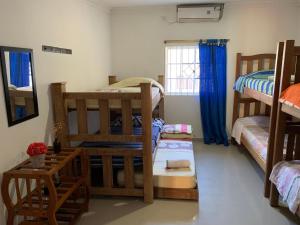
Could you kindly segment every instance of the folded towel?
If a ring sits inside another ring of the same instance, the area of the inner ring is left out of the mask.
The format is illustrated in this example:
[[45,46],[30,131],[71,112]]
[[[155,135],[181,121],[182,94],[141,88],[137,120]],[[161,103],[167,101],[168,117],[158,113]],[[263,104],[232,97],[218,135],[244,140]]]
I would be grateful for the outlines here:
[[192,134],[192,126],[188,124],[167,124],[163,126],[163,128],[162,133],[175,134]]
[[166,169],[177,169],[186,168],[190,168],[191,163],[190,162],[189,160],[166,160]]

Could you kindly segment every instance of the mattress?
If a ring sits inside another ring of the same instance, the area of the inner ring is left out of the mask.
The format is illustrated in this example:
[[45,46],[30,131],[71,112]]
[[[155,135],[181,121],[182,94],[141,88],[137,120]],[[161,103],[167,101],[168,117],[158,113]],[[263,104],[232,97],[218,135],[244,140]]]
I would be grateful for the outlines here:
[[282,105],[282,111],[286,113],[291,115],[292,116],[296,117],[296,118],[300,119],[300,108],[289,104],[286,102],[285,101]]
[[253,150],[254,149],[259,156],[265,161],[267,156],[268,141],[269,135],[269,130],[270,118],[265,116],[254,116],[250,117],[245,117],[237,119],[235,123],[232,131],[232,135],[239,144],[241,144],[240,140],[243,135],[243,138],[247,140],[247,141]]
[[[193,145],[191,141],[167,140],[161,140],[158,145],[154,162],[153,166],[154,186],[164,188],[183,188],[188,189],[195,188],[197,185],[194,156],[193,149]],[[171,170],[166,168],[166,160],[189,160],[191,165],[189,169],[175,169]]]
[[266,161],[267,157],[268,142],[269,136],[269,129],[268,127],[252,126],[248,126],[244,128],[243,132],[243,136],[248,142],[252,149],[265,161]]
[[[106,88],[99,90],[98,91],[98,92],[113,93],[140,93],[142,88],[138,87],[127,87],[129,88],[124,88],[112,89]],[[98,100],[94,99],[88,99],[87,102],[87,108],[91,110],[100,108],[99,107]],[[109,107],[113,109],[117,109],[121,108],[121,101],[116,99],[117,100],[110,100],[109,103]],[[160,91],[158,87],[152,87],[152,100],[157,99],[159,99],[161,95]],[[72,109],[70,110],[76,109],[76,104],[75,100],[69,98],[66,102],[68,109]],[[135,109],[141,108],[141,101],[139,100],[132,100],[132,108]]]
[[265,79],[262,79],[248,78],[245,83],[245,87],[251,89],[252,89],[265,94],[273,96],[274,85],[274,81]]
[[300,161],[298,160],[288,162],[284,161],[280,162],[274,166],[274,167],[271,174],[270,179],[275,185],[282,198],[283,201],[287,204],[289,208],[292,213],[297,213],[299,216],[300,208],[299,210],[300,202]]
[[[238,118],[234,125],[232,133],[232,137],[236,139],[239,144],[242,144],[238,141],[241,136],[246,140],[248,144],[257,154],[263,161],[267,160],[268,147],[269,135],[269,130],[270,118],[265,116],[254,116],[250,117]],[[284,155],[286,154],[287,140],[287,136],[285,137],[284,150]]]
[[266,70],[264,71],[258,71],[248,74],[239,77],[235,83],[234,86],[234,90],[241,92],[239,93],[244,93],[244,89],[245,87],[264,93],[268,95],[273,95],[274,83],[274,81],[268,78],[272,75],[274,76],[274,70]]
[[[196,177],[194,156],[193,149],[193,145],[191,141],[169,140],[161,140],[158,145],[153,165],[154,187],[165,188],[188,189],[194,189],[197,185],[197,181]],[[166,160],[189,160],[191,165],[190,168],[184,169],[166,169]],[[135,187],[143,187],[143,177],[142,172],[135,172]],[[118,176],[118,184],[123,187],[124,184],[124,171],[119,171]]]

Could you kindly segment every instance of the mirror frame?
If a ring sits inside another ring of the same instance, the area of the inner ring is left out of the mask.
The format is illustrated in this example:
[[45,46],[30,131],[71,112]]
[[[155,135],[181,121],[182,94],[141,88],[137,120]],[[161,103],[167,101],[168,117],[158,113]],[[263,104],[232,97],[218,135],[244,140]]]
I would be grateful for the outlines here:
[[[38,102],[37,98],[37,94],[35,78],[34,64],[33,57],[33,51],[32,49],[24,48],[1,46],[0,47],[0,54],[1,68],[3,85],[4,89],[4,93],[6,108],[8,122],[8,126],[10,127],[25,121],[39,116]],[[20,119],[14,120],[13,121],[12,114],[10,100],[8,82],[6,66],[6,62],[5,53],[6,51],[21,52],[29,52],[31,65],[31,69],[32,85],[33,95],[34,113],[28,116],[26,116]]]

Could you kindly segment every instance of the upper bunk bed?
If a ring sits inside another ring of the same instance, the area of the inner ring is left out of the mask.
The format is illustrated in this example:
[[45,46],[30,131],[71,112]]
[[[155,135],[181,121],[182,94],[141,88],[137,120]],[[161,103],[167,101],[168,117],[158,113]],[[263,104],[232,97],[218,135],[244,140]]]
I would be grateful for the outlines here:
[[[153,117],[158,116],[163,118],[164,108],[164,95],[163,91],[164,81],[164,76],[159,76],[158,82],[145,78],[125,79],[118,82],[116,76],[109,76],[109,86],[95,91],[79,92],[71,92],[67,91],[65,82],[51,84],[51,89],[53,106],[54,122],[62,127],[61,128],[58,137],[62,147],[77,146],[85,150],[89,156],[89,182],[92,194],[107,195],[130,196],[143,196],[145,202],[153,202],[153,153]],[[122,158],[122,166],[125,172],[125,186],[121,188],[114,185],[114,164],[119,162],[118,158]],[[91,165],[96,156],[96,162],[101,161],[101,170],[103,183],[101,186],[93,186],[91,178]],[[134,186],[135,162],[141,163],[144,177],[143,182],[143,188],[138,188]],[[121,118],[120,130],[116,131],[111,125],[114,120],[115,114]],[[133,118],[137,112],[141,121],[141,127],[135,129]],[[108,143],[118,145],[118,148],[108,146]],[[91,125],[97,125],[97,130],[91,129]],[[82,145],[84,143],[97,144],[93,146],[89,145]],[[72,113],[76,113],[76,117],[72,119]],[[73,125],[76,129],[72,130]]]
[[[280,81],[280,74],[282,62],[283,44],[281,41],[278,45],[276,54],[261,54],[248,56],[244,56],[240,53],[237,54],[236,75],[236,79],[234,97],[232,124],[233,130],[232,134],[233,140],[245,147],[265,173],[265,196],[268,197],[270,190],[270,183],[268,178],[272,169],[272,163],[275,133],[277,110]],[[239,82],[243,84],[242,91],[240,91],[241,87],[236,87]],[[262,76],[251,76],[263,72]],[[273,74],[273,79],[269,79],[270,74]]]
[[289,64],[285,63],[284,65],[284,69],[282,72],[282,84],[280,92],[281,92],[280,100],[281,106],[281,110],[286,113],[296,118],[300,119],[300,46],[295,46],[293,40],[288,40],[285,44],[286,48],[285,57],[289,60],[293,60],[293,62]]
[[[277,192],[276,186],[281,185],[281,187],[288,187],[293,193],[291,194],[297,193],[293,199],[299,201],[295,206],[294,201],[288,201],[291,211],[295,213],[300,204],[299,203],[300,197],[298,193],[300,193],[299,182],[297,181],[300,175],[300,162],[299,164],[300,156],[300,111],[299,107],[300,99],[300,91],[299,87],[300,81],[300,46],[295,46],[295,41],[291,40],[287,40],[284,45],[284,52],[281,76],[280,97],[278,106],[277,123],[275,133],[275,145],[273,161],[274,169],[271,178],[272,182],[274,183],[271,188],[271,196],[270,201],[272,206],[277,206],[279,194],[286,195],[279,187]],[[287,146],[285,149],[285,139],[287,139]],[[290,185],[287,181],[291,181]],[[291,208],[292,203],[294,206]]]
[[[235,89],[243,93],[245,98],[251,98],[255,99],[260,102],[262,102],[269,106],[273,105],[272,104],[272,97],[274,90],[274,73],[276,54],[261,54],[246,56],[244,56],[240,53],[237,54],[236,79],[236,85],[239,84],[243,87],[236,87]],[[256,76],[256,73],[259,73],[259,76]]]

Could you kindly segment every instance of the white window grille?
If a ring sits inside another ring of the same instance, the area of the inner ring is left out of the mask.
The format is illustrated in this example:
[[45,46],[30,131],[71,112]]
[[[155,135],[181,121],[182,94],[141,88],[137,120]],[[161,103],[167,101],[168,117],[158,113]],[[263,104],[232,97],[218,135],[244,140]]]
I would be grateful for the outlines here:
[[165,53],[165,60],[166,66],[165,64],[166,84],[166,95],[199,95],[199,83],[200,85],[199,77],[200,73],[199,54],[199,48],[196,44],[194,45],[166,46]]

